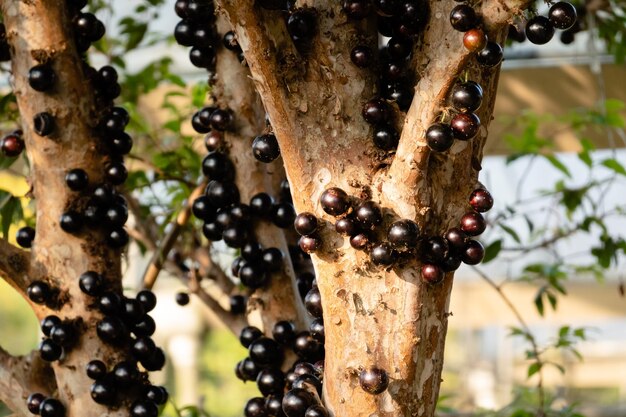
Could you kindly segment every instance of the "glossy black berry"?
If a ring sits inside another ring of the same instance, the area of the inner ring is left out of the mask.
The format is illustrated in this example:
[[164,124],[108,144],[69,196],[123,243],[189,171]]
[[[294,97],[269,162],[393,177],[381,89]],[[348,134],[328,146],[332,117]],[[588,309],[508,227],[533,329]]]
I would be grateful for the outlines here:
[[280,155],[280,150],[277,139],[274,134],[263,134],[255,138],[252,144],[253,153],[256,159],[261,162],[265,163],[269,163],[277,159]]
[[382,212],[380,206],[376,203],[372,201],[365,201],[357,206],[355,210],[355,219],[358,223],[361,229],[366,230],[373,230],[377,226],[382,223]]
[[436,236],[432,236],[422,241],[420,247],[420,258],[424,261],[432,263],[441,263],[446,257],[448,253],[449,249],[447,240],[442,237]]
[[555,30],[553,25],[549,19],[545,16],[537,15],[528,21],[525,28],[525,33],[527,38],[531,43],[540,45],[545,44],[551,40],[554,35]]
[[82,292],[88,295],[93,296],[99,296],[102,290],[104,282],[104,278],[98,273],[94,271],[87,271],[79,276],[79,286]]
[[242,345],[247,348],[249,347],[251,343],[263,336],[263,333],[257,327],[251,326],[245,326],[241,331],[239,336],[239,340]]
[[464,250],[467,244],[468,237],[461,229],[457,228],[451,228],[445,233],[444,237],[447,241],[450,252],[459,253]]
[[155,308],[157,302],[157,298],[153,292],[149,290],[143,290],[138,292],[136,298],[138,302],[140,302],[145,312],[149,312]]
[[344,0],[343,2],[342,9],[343,11],[349,19],[360,20],[368,16],[371,10],[370,0]]
[[124,297],[122,304],[122,317],[127,324],[133,324],[141,320],[145,314],[145,310],[143,309],[143,305],[137,299],[129,298]]
[[41,321],[40,326],[42,333],[46,336],[50,336],[52,329],[56,326],[61,324],[62,323],[61,319],[57,316],[53,315],[48,315],[50,316],[47,316]]
[[309,330],[313,338],[314,338],[318,341],[323,344],[325,339],[325,333],[323,320],[318,318],[312,321],[309,327]]
[[301,388],[295,388],[285,393],[282,402],[282,407],[284,412],[287,417],[303,417],[307,409],[316,402],[314,395],[305,389]]
[[44,137],[50,135],[54,130],[55,124],[54,117],[50,113],[42,112],[35,115],[33,120],[33,124],[34,130],[37,134]]
[[61,229],[68,233],[77,233],[81,229],[83,225],[83,221],[82,216],[78,213],[74,211],[69,211],[62,214],[60,218],[59,223]]
[[129,241],[129,237],[127,231],[120,227],[117,227],[109,232],[107,238],[107,244],[111,247],[117,249],[121,248],[127,245]]
[[202,163],[202,168],[203,174],[211,180],[226,181],[230,181],[234,180],[235,170],[233,163],[227,155],[221,152],[210,152],[204,159]]
[[461,32],[465,32],[477,26],[479,22],[478,16],[472,7],[463,3],[462,5],[458,5],[453,8],[450,14],[450,23],[454,29]]
[[133,403],[130,408],[130,413],[131,417],[157,417],[159,412],[156,403],[152,401],[144,400],[140,400]]
[[[215,66],[216,58],[216,53],[214,49],[211,45],[201,47],[193,46],[189,53],[189,58],[192,64],[198,68],[202,68],[209,69]],[[199,132],[202,133],[208,133],[206,132]]]
[[145,388],[143,395],[144,399],[154,402],[158,405],[162,405],[166,403],[169,397],[169,394],[165,388],[161,386],[150,385]]
[[390,226],[387,235],[387,239],[394,248],[405,250],[414,248],[417,244],[420,233],[418,225],[414,221],[407,219],[403,219],[395,222]]
[[242,265],[239,271],[239,277],[243,285],[252,289],[256,289],[265,286],[268,282],[270,277],[265,270],[262,265],[251,263],[246,263]]
[[311,406],[306,410],[304,417],[327,417],[329,416],[328,412],[325,407],[319,404],[315,404]]
[[482,88],[476,83],[472,81],[462,83],[458,83],[453,87],[450,98],[452,106],[461,113],[473,112],[479,108],[482,102],[483,94]]
[[9,157],[16,157],[20,155],[23,151],[25,147],[25,143],[21,136],[16,134],[10,134],[3,137],[0,141],[0,150],[4,156]]
[[141,359],[140,362],[141,364],[146,370],[151,372],[160,370],[164,367],[165,363],[165,354],[161,348],[157,347],[152,355],[148,358]]
[[310,315],[316,318],[322,318],[322,306],[321,295],[318,287],[313,287],[306,295],[304,300],[306,308]]
[[279,343],[283,345],[290,345],[294,340],[296,336],[295,328],[293,324],[289,321],[277,321],[272,330],[272,335],[275,340]]
[[109,164],[105,169],[105,177],[108,182],[114,185],[119,185],[123,184],[126,180],[128,176],[128,171],[123,162],[119,161],[120,162],[114,162]]
[[265,408],[265,399],[260,397],[254,397],[249,399],[246,404],[244,408],[244,417],[266,417],[268,416],[267,412]]
[[370,236],[366,233],[359,233],[350,237],[350,244],[354,249],[359,250],[365,250],[368,246],[370,243]]
[[31,248],[33,241],[35,237],[35,229],[28,226],[26,226],[19,229],[16,233],[16,241],[21,247],[26,248]]
[[575,25],[577,18],[577,12],[575,7],[571,3],[567,2],[558,2],[553,5],[550,9],[548,15],[550,21],[554,27],[558,29],[565,30],[569,29]]
[[139,371],[135,362],[129,361],[121,361],[115,365],[111,373],[114,380],[119,386],[126,387],[130,385],[137,380],[139,375]]
[[251,199],[249,205],[251,210],[253,214],[260,217],[264,217],[270,215],[274,202],[273,198],[269,194],[261,192],[255,195]]
[[88,377],[95,380],[103,378],[107,372],[107,368],[103,361],[97,360],[93,360],[87,363],[86,369],[86,373]]
[[273,368],[268,368],[262,370],[258,375],[256,380],[257,386],[259,390],[263,396],[267,396],[273,394],[282,394],[284,386],[284,376],[283,372],[279,369]]
[[231,182],[225,182],[213,180],[208,183],[206,190],[206,195],[209,199],[211,204],[216,208],[220,208],[234,204],[239,202],[240,196],[237,186]]
[[146,314],[139,322],[133,324],[132,331],[137,336],[149,336],[153,334],[156,328],[156,325],[153,318]]
[[120,132],[113,135],[107,136],[107,142],[110,152],[115,155],[125,155],[129,153],[132,148],[133,144],[132,138],[128,134],[124,132]]
[[347,194],[343,190],[339,188],[334,187],[325,190],[322,194],[320,198],[320,203],[323,209],[326,213],[336,217],[341,215],[345,213],[349,210],[350,206],[350,200]]
[[454,136],[453,131],[451,127],[445,124],[437,123],[432,125],[427,129],[426,134],[426,140],[429,147],[433,150],[439,152],[443,152],[449,149],[453,145],[454,141]]
[[383,242],[372,247],[370,254],[370,258],[372,262],[376,265],[385,266],[389,266],[393,264],[397,259],[397,254],[389,242]]
[[40,281],[34,281],[28,286],[27,291],[28,296],[31,301],[37,304],[43,304],[49,301],[52,291],[50,287],[47,283]]
[[389,56],[393,60],[402,61],[408,58],[411,54],[413,46],[413,42],[409,39],[411,38],[393,36],[387,43],[386,50]]
[[304,212],[297,215],[294,222],[294,227],[297,233],[301,235],[311,235],[317,230],[318,226],[318,221],[317,217],[313,214],[309,212]]
[[240,248],[245,245],[248,239],[248,231],[245,225],[239,225],[234,225],[226,229],[222,233],[222,237],[227,246],[234,248]]
[[362,110],[362,114],[364,118],[368,123],[378,125],[385,124],[391,121],[393,115],[393,111],[390,105],[384,100],[380,98],[375,98],[365,103]]
[[386,390],[389,384],[389,379],[386,371],[375,367],[362,370],[359,375],[359,383],[362,389],[366,392],[374,395],[378,395]]
[[262,254],[262,258],[263,264],[269,272],[277,272],[282,268],[284,256],[281,250],[277,248],[269,248],[264,250]]
[[305,389],[309,388],[314,389],[318,392],[318,395],[322,396],[322,384],[320,380],[314,375],[310,373],[299,375],[292,383],[292,388],[301,388]]
[[90,394],[93,401],[99,404],[108,405],[112,405],[116,401],[117,393],[116,385],[113,381],[106,379],[101,379],[103,380],[98,380],[93,383],[90,388]]
[[185,292],[178,292],[175,296],[175,300],[178,305],[183,306],[189,304],[190,300],[189,294]]
[[345,218],[338,219],[335,224],[335,229],[337,233],[348,236],[352,236],[358,233],[359,229],[357,224],[355,220],[349,217],[343,217]]
[[39,414],[40,404],[44,401],[46,397],[43,394],[39,393],[33,393],[28,396],[27,401],[26,400],[28,410],[33,414]]
[[491,209],[494,203],[493,198],[489,192],[485,189],[480,188],[473,191],[470,196],[469,202],[473,209],[478,212],[485,212]]
[[63,322],[56,325],[51,329],[50,334],[50,339],[57,344],[61,346],[66,348],[70,346],[75,342],[76,338],[76,333],[74,327],[68,322]]
[[467,235],[472,237],[477,236],[481,234],[485,231],[486,227],[486,222],[484,218],[480,213],[474,212],[468,212],[461,218],[460,225],[460,229]]
[[368,46],[364,45],[356,45],[352,50],[350,56],[351,60],[353,64],[360,68],[366,68],[370,66],[374,60],[374,56],[372,50]]
[[464,141],[469,140],[476,136],[479,130],[481,124],[480,120],[476,114],[472,113],[457,113],[452,119],[450,125],[452,129],[454,138],[460,140]]
[[114,344],[118,344],[126,340],[128,333],[126,326],[122,320],[117,317],[111,316],[106,316],[96,324],[97,336],[106,343]]
[[307,235],[299,237],[298,244],[301,250],[306,253],[309,254],[316,252],[322,247],[322,241],[320,237],[316,235]]
[[313,11],[309,9],[299,9],[290,14],[287,23],[287,28],[294,41],[309,41],[314,36],[316,29],[316,17]]
[[276,341],[266,337],[260,337],[250,344],[249,348],[249,357],[256,363],[263,366],[270,366],[268,365],[278,366],[282,363],[283,355],[283,351]]
[[52,398],[47,398],[41,402],[40,406],[39,413],[41,417],[64,417],[66,413],[65,407],[59,400]]
[[65,181],[69,188],[73,191],[81,191],[85,189],[89,183],[87,173],[83,169],[77,168],[71,170],[67,172],[65,177]]
[[116,315],[121,313],[122,305],[122,300],[121,296],[116,293],[111,292],[107,292],[99,297],[98,304],[100,311],[104,314]]
[[231,314],[236,315],[244,314],[246,310],[247,300],[245,296],[241,295],[233,295],[229,297],[229,306],[230,306],[229,310]]
[[489,41],[484,48],[476,54],[476,59],[479,64],[484,67],[493,67],[497,65],[502,61],[503,57],[503,49],[499,44],[495,42]]
[[44,92],[50,90],[53,86],[56,80],[56,75],[54,71],[50,65],[46,64],[41,64],[33,67],[29,70],[28,79],[29,85],[35,90],[40,92]]
[[211,113],[210,120],[211,127],[216,130],[221,131],[225,131],[230,129],[232,125],[233,121],[233,116],[231,112],[227,110],[221,109],[216,109]]
[[286,228],[291,227],[294,223],[296,215],[295,210],[292,204],[287,202],[281,202],[274,205],[271,214],[271,219],[273,223],[277,226],[281,228]]
[[387,125],[376,126],[374,133],[373,140],[376,147],[383,150],[387,151],[391,150],[396,149],[399,141],[399,135],[397,131],[393,126]]
[[463,252],[461,255],[462,262],[469,265],[475,265],[481,262],[485,254],[483,245],[478,241],[470,239],[467,243]]
[[50,339],[43,339],[39,345],[39,352],[42,359],[46,361],[53,361],[58,360],[61,356],[63,352],[62,346],[58,344]]
[[426,282],[431,284],[435,284],[441,282],[444,277],[444,271],[442,267],[436,264],[426,263],[422,265],[420,272],[421,279]]

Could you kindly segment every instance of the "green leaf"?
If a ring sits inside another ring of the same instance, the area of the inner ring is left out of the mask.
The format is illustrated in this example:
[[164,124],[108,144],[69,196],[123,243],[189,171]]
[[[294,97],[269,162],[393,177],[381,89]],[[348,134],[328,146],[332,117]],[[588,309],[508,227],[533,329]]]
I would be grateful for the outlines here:
[[553,310],[556,311],[557,303],[557,298],[552,292],[548,291],[545,292],[545,293],[548,300]]
[[568,168],[557,158],[553,155],[543,155],[546,160],[552,164],[555,168],[564,173],[567,177],[571,177],[571,175]]
[[560,338],[564,337],[568,335],[570,331],[570,326],[562,326],[559,330],[559,336]]
[[532,363],[528,368],[528,370],[527,374],[528,378],[535,374],[541,370],[543,364],[539,362],[534,362],[536,363]]
[[519,236],[515,230],[510,227],[500,223],[499,226],[510,236],[514,239],[517,244],[521,243],[521,240]]
[[621,165],[617,160],[610,158],[612,159],[606,159],[601,162],[602,165],[608,168],[621,175],[626,176],[626,170],[623,165]]
[[542,287],[537,293],[535,297],[534,302],[536,308],[538,312],[541,316],[544,316],[544,308],[543,295],[545,292],[545,287]]
[[502,248],[502,240],[498,239],[487,246],[485,250],[485,254],[482,262],[483,264],[488,262],[492,260],[498,255]]
[[0,214],[2,237],[7,238],[10,226],[14,223],[14,216],[18,222],[23,216],[20,200],[12,195],[3,205],[0,209]]

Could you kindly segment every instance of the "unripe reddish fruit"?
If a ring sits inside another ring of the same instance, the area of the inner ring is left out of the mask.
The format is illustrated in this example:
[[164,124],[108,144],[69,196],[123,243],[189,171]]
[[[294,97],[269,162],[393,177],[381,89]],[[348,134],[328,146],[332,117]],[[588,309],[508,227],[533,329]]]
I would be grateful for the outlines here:
[[468,30],[464,35],[463,40],[464,47],[471,52],[476,52],[484,49],[486,45],[488,40],[486,35],[481,29],[477,28]]

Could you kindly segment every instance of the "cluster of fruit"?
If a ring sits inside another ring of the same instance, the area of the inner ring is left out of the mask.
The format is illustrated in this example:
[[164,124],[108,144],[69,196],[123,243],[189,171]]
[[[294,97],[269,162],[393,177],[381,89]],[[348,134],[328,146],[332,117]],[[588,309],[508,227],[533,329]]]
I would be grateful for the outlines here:
[[293,41],[297,49],[301,52],[306,51],[317,29],[316,14],[315,10],[310,8],[295,8],[295,1],[291,0],[257,0],[256,4],[262,8],[268,10],[281,11],[286,20],[287,30]]
[[492,67],[497,65],[502,61],[503,53],[502,47],[497,43],[489,40],[486,34],[480,26],[481,22],[479,16],[473,8],[467,4],[461,4],[454,7],[450,14],[450,22],[453,28],[458,31],[464,33],[463,39],[463,43],[466,49],[476,53],[476,60],[481,66],[488,67]]
[[553,38],[556,29],[565,30],[564,34],[569,33],[565,38],[565,41],[573,41],[573,35],[575,32],[566,32],[571,29],[572,29],[577,21],[577,10],[571,3],[565,2],[557,2],[551,6],[547,16],[537,15],[527,21],[525,28],[525,37],[532,43],[540,45],[545,44]]
[[215,67],[216,55],[215,43],[217,39],[215,27],[215,18],[213,2],[209,1],[191,0],[178,0],[175,4],[175,12],[182,19],[176,26],[174,32],[174,36],[177,43],[183,46],[191,47],[189,54],[190,61],[194,66],[211,70]]

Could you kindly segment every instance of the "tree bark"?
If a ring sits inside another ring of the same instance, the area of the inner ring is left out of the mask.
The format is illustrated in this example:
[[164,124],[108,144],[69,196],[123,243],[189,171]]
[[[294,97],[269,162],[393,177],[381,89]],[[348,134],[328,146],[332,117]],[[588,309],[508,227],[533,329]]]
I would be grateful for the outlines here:
[[[421,42],[414,51],[417,82],[415,97],[405,119],[397,155],[380,155],[371,143],[372,131],[360,115],[363,104],[376,95],[374,73],[357,69],[348,59],[353,45],[367,41],[373,48],[376,44],[376,32],[367,21],[357,24],[347,21],[338,2],[324,0],[303,2],[317,12],[318,32],[308,53],[299,53],[291,42],[279,12],[265,11],[249,2],[222,0],[218,2],[234,28],[251,70],[252,76],[278,138],[297,212],[310,211],[325,220],[320,233],[325,247],[312,257],[323,302],[326,343],[324,402],[334,416],[433,416],[440,385],[452,274],[448,274],[441,285],[433,286],[421,282],[419,260],[409,260],[388,269],[373,266],[367,255],[351,248],[347,240],[335,233],[331,218],[319,207],[319,197],[325,189],[336,185],[358,199],[365,196],[382,205],[385,215],[383,230],[394,220],[405,218],[417,221],[424,235],[440,235],[457,224],[466,209],[467,198],[476,185],[483,145],[492,115],[499,69],[480,69],[462,43],[463,34],[452,29],[448,19],[450,11],[457,3],[450,1],[430,1],[430,18]],[[449,152],[438,154],[430,151],[423,138],[426,129],[446,107],[448,92],[464,71],[485,90],[480,116],[482,127],[478,137],[469,142],[457,142]],[[491,39],[502,43],[509,19],[527,5],[527,1],[502,1],[482,3],[483,26]],[[391,381],[388,390],[377,396],[369,395],[358,386],[359,370],[370,366],[386,369]]]
[[[122,356],[121,352],[103,343],[96,335],[96,322],[103,316],[90,306],[94,301],[81,292],[77,284],[79,275],[90,269],[104,274],[109,288],[121,292],[120,252],[107,247],[103,233],[99,231],[85,230],[75,235],[64,232],[59,225],[60,215],[69,209],[80,210],[78,194],[71,191],[65,183],[65,174],[69,169],[82,168],[87,172],[91,186],[102,181],[104,169],[104,156],[99,153],[94,130],[99,120],[99,109],[95,108],[93,92],[83,72],[82,62],[74,47],[71,21],[67,8],[52,0],[22,2],[2,1],[1,5],[12,57],[12,84],[20,111],[30,169],[30,180],[36,205],[36,236],[31,250],[30,279],[43,281],[58,291],[57,302],[47,306],[31,304],[38,318],[54,313],[62,319],[76,320],[79,334],[78,343],[58,361],[51,363],[58,392],[50,392],[65,405],[68,417],[104,415],[113,416],[125,414],[120,410],[108,410],[91,399],[89,389],[92,382],[85,373],[86,362],[99,358],[111,367]],[[28,76],[30,67],[42,63],[51,63],[57,79],[51,92],[40,93],[29,87]],[[44,110],[54,116],[56,128],[51,137],[39,137],[33,130],[33,117]]]

